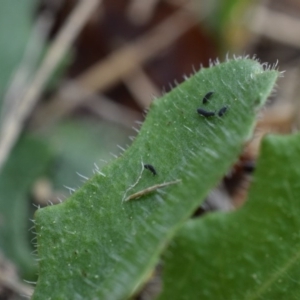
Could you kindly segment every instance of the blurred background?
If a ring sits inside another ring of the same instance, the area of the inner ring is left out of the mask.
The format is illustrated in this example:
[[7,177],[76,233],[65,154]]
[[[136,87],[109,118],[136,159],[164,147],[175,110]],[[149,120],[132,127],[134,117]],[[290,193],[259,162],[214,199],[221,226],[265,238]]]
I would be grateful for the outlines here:
[[[20,299],[21,295],[31,295],[37,276],[37,266],[35,261],[33,215],[36,208],[59,203],[65,199],[85,181],[130,145],[149,105],[153,99],[167,92],[176,84],[202,66],[207,67],[218,59],[222,61],[229,57],[244,55],[255,56],[261,61],[274,65],[281,71],[286,71],[278,83],[277,89],[258,120],[255,136],[245,147],[243,154],[222,183],[195,214],[214,209],[230,209],[240,206],[245,200],[262,136],[269,132],[289,133],[297,129],[299,121],[300,73],[300,2],[295,0],[274,0],[266,1],[244,0],[86,0],[82,1],[68,0],[2,0],[0,4],[0,299]],[[142,294],[139,299],[147,299]]]

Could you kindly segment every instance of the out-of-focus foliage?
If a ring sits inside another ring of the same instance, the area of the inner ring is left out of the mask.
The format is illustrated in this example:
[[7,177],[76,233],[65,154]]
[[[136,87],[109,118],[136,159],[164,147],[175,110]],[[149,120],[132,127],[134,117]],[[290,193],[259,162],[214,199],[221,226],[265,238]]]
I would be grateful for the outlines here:
[[51,177],[54,189],[61,189],[64,185],[69,187],[76,188],[82,185],[83,178],[78,175],[78,173],[89,178],[94,175],[93,171],[98,165],[99,169],[109,161],[114,158],[112,154],[117,154],[121,151],[116,145],[123,146],[131,141],[127,138],[131,131],[123,129],[108,123],[85,120],[77,120],[64,122],[50,129],[44,136],[45,142],[47,141],[51,146],[55,155],[55,161],[52,172]]
[[[49,169],[49,165],[52,155],[47,145],[34,138],[28,137],[23,137],[16,146],[9,159],[4,166],[0,175],[0,248],[9,259],[15,262],[21,271],[23,276],[27,278],[34,277],[36,272],[36,267],[33,258],[32,252],[34,248],[30,246],[29,239],[30,235],[28,231],[29,215],[31,205],[28,200],[31,188],[35,180],[40,176],[46,173]],[[31,226],[35,225],[32,222]]]
[[211,13],[206,23],[216,35],[216,39],[220,48],[226,52],[233,49],[238,49],[244,46],[246,41],[245,40],[247,37],[247,30],[245,30],[245,24],[243,22],[248,15],[250,10],[254,6],[256,1],[244,0],[222,0],[220,1],[210,1],[204,4],[211,8]]
[[36,4],[36,0],[28,0],[24,1],[12,0],[2,0],[0,4],[0,111],[2,101],[7,85],[17,68],[23,56],[24,51],[26,47],[31,28],[33,17],[33,11]]

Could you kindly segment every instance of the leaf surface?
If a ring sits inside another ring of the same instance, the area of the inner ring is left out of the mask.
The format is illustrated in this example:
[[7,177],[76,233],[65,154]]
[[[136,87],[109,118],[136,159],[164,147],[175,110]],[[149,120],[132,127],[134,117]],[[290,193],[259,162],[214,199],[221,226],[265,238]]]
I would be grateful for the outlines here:
[[[36,215],[38,242],[39,262],[39,278],[33,299],[42,299],[46,295],[51,299],[125,299],[134,293],[148,277],[156,263],[161,252],[176,230],[191,214],[234,162],[244,143],[249,137],[255,122],[255,112],[268,96],[278,75],[275,70],[265,70],[258,62],[247,59],[238,59],[207,69],[202,70],[161,98],[153,102],[147,117],[134,143],[123,155],[101,170],[105,177],[99,174],[90,180],[68,200],[61,204],[36,211]],[[181,183],[158,189],[140,198],[126,202],[122,201],[127,196],[147,188],[180,179]],[[211,111],[217,111],[227,104],[228,110],[223,117],[206,118],[197,114],[197,108],[201,107]],[[202,99],[209,90],[215,92],[206,106],[202,105]],[[157,175],[153,175],[150,171],[142,168],[142,163],[151,164],[156,169]]]
[[283,137],[277,136],[267,136],[263,142],[260,156],[247,203],[237,211],[229,213],[212,213],[196,220],[190,220],[180,230],[165,255],[164,289],[159,299],[244,299],[248,300],[261,299],[300,299],[300,293],[300,200],[300,169],[297,164],[300,151],[300,134],[290,136]]

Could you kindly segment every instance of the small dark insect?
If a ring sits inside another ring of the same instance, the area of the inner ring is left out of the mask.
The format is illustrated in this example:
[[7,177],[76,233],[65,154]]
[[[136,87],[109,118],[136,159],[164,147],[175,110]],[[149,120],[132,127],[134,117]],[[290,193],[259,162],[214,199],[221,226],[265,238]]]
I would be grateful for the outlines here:
[[199,108],[197,110],[198,114],[199,114],[205,117],[210,117],[215,116],[215,112],[207,111],[203,109]]
[[144,168],[149,170],[153,175],[157,175],[157,173],[154,167],[150,164],[144,164]]
[[244,162],[243,165],[243,170],[246,174],[250,174],[254,172],[255,168],[255,162],[252,160],[248,160]]
[[204,105],[205,104],[207,103],[214,92],[212,91],[208,92],[204,97],[202,101]]
[[228,108],[229,107],[225,106],[221,108],[218,113],[218,116],[222,117],[226,112]]

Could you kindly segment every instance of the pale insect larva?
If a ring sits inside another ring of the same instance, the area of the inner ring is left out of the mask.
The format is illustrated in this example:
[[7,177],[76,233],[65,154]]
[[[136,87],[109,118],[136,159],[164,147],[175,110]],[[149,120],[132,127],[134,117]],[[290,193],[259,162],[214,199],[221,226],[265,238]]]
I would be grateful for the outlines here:
[[160,188],[162,188],[171,185],[177,184],[181,182],[180,178],[179,180],[171,181],[172,182],[167,182],[160,184],[159,184],[152,186],[140,191],[133,194],[129,196],[124,200],[127,201],[139,198],[140,197],[148,194]]

